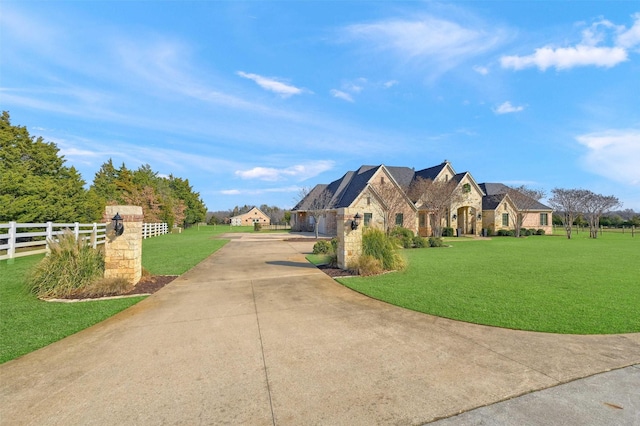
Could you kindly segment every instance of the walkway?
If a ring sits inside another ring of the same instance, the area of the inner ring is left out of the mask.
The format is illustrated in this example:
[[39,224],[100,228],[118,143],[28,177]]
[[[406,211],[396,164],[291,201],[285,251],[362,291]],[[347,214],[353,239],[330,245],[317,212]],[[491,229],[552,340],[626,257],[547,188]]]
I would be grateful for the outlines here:
[[[640,363],[640,334],[601,336],[572,336],[514,331],[451,321],[413,312],[370,299],[346,289],[309,264],[302,253],[310,251],[313,242],[286,242],[277,234],[236,234],[228,245],[154,295],[102,323],[21,358],[0,365],[0,425],[101,425],[105,424],[144,425],[173,424],[198,425],[221,424],[276,425],[324,424],[333,425],[420,424],[591,375]],[[592,401],[616,424],[631,424],[640,409],[630,401]],[[630,367],[631,379],[632,390],[640,375],[638,367]],[[627,405],[621,409],[604,404]]]

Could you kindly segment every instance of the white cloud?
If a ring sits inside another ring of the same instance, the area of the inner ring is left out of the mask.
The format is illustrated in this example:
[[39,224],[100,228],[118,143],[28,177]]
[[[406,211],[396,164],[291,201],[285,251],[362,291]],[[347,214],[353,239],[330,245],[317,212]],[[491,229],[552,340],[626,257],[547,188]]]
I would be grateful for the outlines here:
[[487,67],[481,66],[475,65],[477,66],[473,66],[473,70],[478,73],[482,75],[486,75],[489,73],[489,69]]
[[386,89],[390,88],[398,84],[399,82],[396,80],[390,80],[383,83],[383,87]]
[[506,101],[496,108],[493,109],[494,113],[499,114],[503,114],[519,112],[523,111],[525,107],[523,106],[515,106],[510,103],[510,101]]
[[254,179],[266,181],[277,181],[291,178],[302,181],[315,176],[333,167],[334,162],[329,160],[322,160],[314,162],[293,166],[281,169],[266,167],[257,167],[247,170],[236,170],[235,175],[243,179]]
[[232,189],[228,190],[221,190],[220,193],[224,195],[237,195],[241,194],[241,191],[236,189]]
[[618,35],[616,41],[618,45],[628,49],[636,47],[640,44],[640,12],[633,15],[635,21],[631,28],[627,30],[622,30]]
[[331,89],[330,92],[333,97],[341,99],[353,103],[354,101],[353,97],[348,93],[340,90],[335,89]]
[[284,98],[304,93],[304,89],[299,88],[283,82],[275,78],[264,77],[257,74],[247,73],[238,70],[237,75],[252,80],[261,87],[266,90],[276,93]]
[[614,129],[605,131],[576,136],[576,140],[588,149],[587,153],[582,158],[583,165],[589,171],[615,181],[634,186],[640,186],[640,167],[638,167],[638,158],[640,158],[640,129]]
[[526,56],[503,56],[500,60],[503,68],[511,68],[515,70],[520,70],[535,66],[544,71],[550,67],[554,67],[558,70],[568,69],[579,66],[596,66],[609,68],[627,60],[627,54],[626,50],[620,47],[599,47],[584,45],[578,45],[574,47],[558,48],[545,47],[536,49],[534,54]]
[[401,60],[429,66],[429,72],[433,77],[445,72],[465,60],[491,50],[504,40],[504,30],[494,28],[490,31],[480,28],[477,24],[466,27],[459,23],[431,16],[426,15],[412,20],[394,19],[385,20],[371,23],[350,25],[344,29],[348,38],[362,40],[368,44],[369,50],[385,51],[398,56]]
[[604,19],[595,22],[581,32],[581,42],[571,46],[559,47],[550,45],[538,48],[531,55],[505,55],[500,58],[502,67],[520,70],[531,67],[536,67],[543,71],[554,66],[558,70],[564,70],[576,67],[591,66],[610,68],[628,60],[628,50],[640,44],[640,13],[633,15],[634,21],[632,27],[628,29],[624,26],[620,26]]

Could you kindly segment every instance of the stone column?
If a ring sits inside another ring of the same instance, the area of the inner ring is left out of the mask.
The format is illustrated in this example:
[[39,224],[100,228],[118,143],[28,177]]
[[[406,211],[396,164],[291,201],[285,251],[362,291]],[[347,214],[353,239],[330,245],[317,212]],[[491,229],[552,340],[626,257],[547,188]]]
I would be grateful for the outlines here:
[[352,230],[351,225],[353,217],[357,212],[357,209],[339,208],[336,216],[337,224],[337,235],[339,240],[337,258],[339,268],[346,269],[350,263],[358,258],[362,252],[362,231],[365,225],[361,222],[357,230]]
[[[107,206],[102,220],[107,223],[105,247],[105,278],[123,278],[133,285],[137,284],[142,275],[141,254],[142,256],[142,234],[143,216],[142,207],[138,206]],[[122,235],[116,236],[113,228],[112,219],[118,212],[123,219],[124,231]]]

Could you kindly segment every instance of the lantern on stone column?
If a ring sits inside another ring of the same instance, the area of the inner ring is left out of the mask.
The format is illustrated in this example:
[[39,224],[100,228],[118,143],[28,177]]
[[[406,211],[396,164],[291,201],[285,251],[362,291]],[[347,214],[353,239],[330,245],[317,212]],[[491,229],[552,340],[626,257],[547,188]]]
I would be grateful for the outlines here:
[[123,234],[124,230],[123,218],[118,214],[120,213],[116,213],[116,214],[112,219],[112,223],[114,231],[116,236],[119,236]]

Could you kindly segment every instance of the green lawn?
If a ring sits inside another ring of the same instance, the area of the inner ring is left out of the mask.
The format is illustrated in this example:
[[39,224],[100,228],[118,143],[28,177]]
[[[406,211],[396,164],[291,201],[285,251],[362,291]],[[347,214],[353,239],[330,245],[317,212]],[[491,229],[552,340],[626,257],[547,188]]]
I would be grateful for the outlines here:
[[[35,255],[11,260],[0,260],[0,363],[13,359],[54,342],[99,322],[139,302],[143,297],[75,303],[66,303],[44,302],[24,290],[24,275],[41,260],[44,255]],[[218,235],[225,232],[244,232],[252,230],[252,227],[205,226],[186,229],[182,234],[171,234],[143,240],[143,267],[153,274],[162,275],[180,275],[223,246],[227,240],[217,239]]]
[[640,332],[640,235],[607,233],[596,240],[587,238],[588,234],[582,233],[571,240],[557,236],[533,236],[526,238],[495,237],[489,241],[448,238],[449,248],[428,248],[402,251],[408,261],[408,269],[375,277],[342,278],[338,280],[344,285],[374,298],[421,312],[457,320],[516,329],[575,334],[600,334]]

